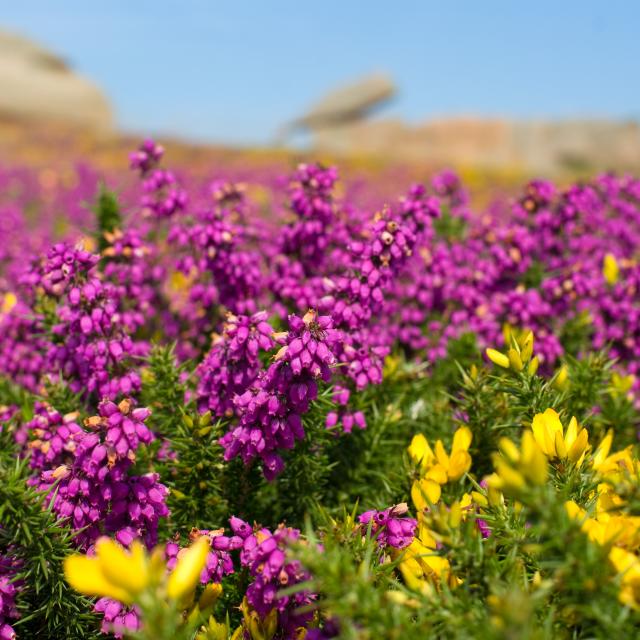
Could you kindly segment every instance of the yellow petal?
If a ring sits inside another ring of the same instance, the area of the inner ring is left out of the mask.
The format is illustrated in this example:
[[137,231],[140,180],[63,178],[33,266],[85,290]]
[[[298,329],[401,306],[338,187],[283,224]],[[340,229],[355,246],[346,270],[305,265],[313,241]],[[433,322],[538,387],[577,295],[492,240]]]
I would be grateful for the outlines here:
[[533,332],[529,330],[525,335],[522,342],[521,347],[521,351],[520,355],[522,360],[524,363],[528,362],[531,358],[533,354],[534,336]]
[[458,450],[451,456],[448,471],[448,477],[450,481],[455,481],[459,479],[470,469],[472,461],[468,451]]
[[491,348],[487,348],[486,353],[487,357],[495,364],[503,368],[509,368],[510,364],[509,358],[507,356],[496,350]]
[[125,590],[112,584],[103,574],[100,560],[96,557],[90,557],[83,555],[73,555],[65,558],[63,567],[66,580],[75,590],[85,595],[111,598],[128,605],[133,603],[130,593]]
[[638,563],[638,558],[632,553],[618,547],[613,547],[609,553],[609,558],[618,573],[628,572],[632,567]]
[[529,363],[527,368],[528,374],[532,376],[535,375],[538,369],[539,365],[539,360],[538,356],[534,356]]
[[507,346],[511,344],[512,339],[513,331],[512,327],[507,323],[504,323],[502,329],[504,341]]
[[441,485],[446,484],[448,480],[447,470],[440,464],[437,464],[428,470],[424,477],[433,481]]
[[493,485],[497,488],[506,488],[514,490],[519,490],[524,488],[526,483],[523,476],[518,472],[513,469],[503,461],[499,460],[496,460],[496,470],[499,481]]
[[423,556],[423,561],[432,575],[432,578],[448,577],[450,570],[450,565],[447,559],[434,554]]
[[205,565],[207,556],[209,551],[209,540],[207,536],[201,536],[187,549],[182,552],[178,557],[176,566],[168,578],[167,587],[167,593],[169,597],[176,600],[180,600],[194,590],[198,583],[200,574]]
[[569,381],[568,374],[569,373],[567,365],[562,365],[555,377],[553,384],[557,389],[562,391],[567,389],[569,385]]
[[449,464],[449,457],[446,452],[443,445],[442,440],[437,440],[435,447],[435,455],[438,462],[440,464],[446,469],[448,468]]
[[545,454],[551,456],[554,452],[554,448],[550,445],[547,433],[547,426],[543,414],[536,414],[533,419],[532,424],[532,430],[535,440]]
[[568,456],[571,461],[577,464],[583,455],[588,445],[588,433],[586,429],[582,429],[578,435],[575,441],[571,447],[568,452]]
[[411,495],[413,503],[417,510],[421,511],[429,506],[437,503],[441,494],[441,489],[439,484],[429,479],[425,478],[413,483],[411,491]]
[[419,565],[414,559],[402,561],[399,565],[399,567],[406,585],[411,589],[415,591],[422,591],[429,587],[422,577],[423,573]]
[[543,414],[537,414],[533,420],[532,427],[535,438],[538,444],[546,455],[554,458],[557,454],[555,446],[556,434],[559,432],[562,436],[563,428],[558,413],[549,407]]
[[124,548],[114,541],[108,538],[100,538],[96,544],[96,555],[99,560],[103,574],[112,584],[127,591],[134,598],[148,586],[148,565],[144,549],[139,541],[134,541],[131,546],[131,553],[127,553]]
[[482,494],[476,491],[472,491],[471,496],[474,502],[478,505],[482,507],[484,507],[488,506],[488,501],[485,495]]
[[519,372],[523,370],[524,366],[522,359],[520,355],[516,349],[510,348],[507,353],[508,358],[511,368],[516,371]]
[[1,313],[8,313],[14,308],[17,303],[17,298],[15,294],[11,292],[7,292],[2,300],[2,304],[0,307]]
[[506,437],[502,437],[498,443],[500,450],[507,459],[512,463],[517,463],[520,458],[520,453],[515,443]]
[[152,551],[149,564],[149,581],[156,584],[160,582],[166,571],[165,550],[163,545],[157,545]]
[[536,485],[541,485],[545,483],[548,476],[548,467],[547,460],[537,443],[531,431],[525,431],[522,438],[522,463],[523,469],[530,481]]
[[598,447],[593,457],[593,466],[596,470],[604,463],[609,454],[612,445],[613,437],[613,430],[609,430],[609,431]]
[[563,429],[559,414],[555,410],[551,408],[547,408],[543,414],[544,419],[547,423],[548,429],[554,433],[559,431],[561,433]]
[[571,519],[581,521],[585,516],[585,511],[579,507],[574,501],[570,500],[565,502],[565,509],[567,513]]
[[603,275],[606,282],[610,285],[614,285],[618,281],[619,277],[619,267],[616,259],[614,255],[610,253],[605,255],[603,262]]
[[221,584],[213,583],[208,583],[204,589],[198,601],[198,607],[202,611],[214,605],[220,597],[222,595],[223,589]]
[[452,453],[453,453],[459,450],[467,451],[468,450],[472,440],[472,432],[468,427],[464,426],[459,428],[455,433],[453,438],[452,447]]
[[449,515],[449,523],[450,527],[455,528],[459,526],[462,519],[462,509],[460,503],[457,501],[451,505]]
[[564,440],[567,448],[570,448],[573,444],[578,434],[578,424],[576,418],[572,417],[568,426],[566,432]]
[[565,445],[564,439],[561,432],[555,432],[554,446],[555,448],[556,454],[558,458],[563,459],[567,457],[567,449]]
[[417,464],[421,462],[424,457],[428,447],[429,447],[427,440],[423,434],[416,434],[413,438],[407,450],[413,462]]

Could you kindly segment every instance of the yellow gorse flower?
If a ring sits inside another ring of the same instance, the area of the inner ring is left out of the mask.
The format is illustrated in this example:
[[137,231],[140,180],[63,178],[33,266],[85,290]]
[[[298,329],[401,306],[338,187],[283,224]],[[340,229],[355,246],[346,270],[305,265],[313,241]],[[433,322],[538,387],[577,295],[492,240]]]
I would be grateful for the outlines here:
[[399,567],[407,585],[412,589],[428,593],[435,586],[436,588],[444,582],[451,588],[459,585],[463,582],[453,574],[448,559],[438,554],[438,549],[441,544],[448,544],[450,532],[456,530],[469,514],[474,512],[473,500],[471,494],[465,493],[460,499],[455,501],[448,506],[442,503],[428,512],[419,512],[417,517],[418,523],[416,534],[410,545],[401,552]]
[[458,480],[471,468],[471,457],[468,450],[472,440],[472,433],[468,427],[461,427],[454,434],[450,455],[447,453],[441,440],[437,440],[433,450],[423,434],[416,434],[407,450],[413,462],[419,467],[420,478],[414,482],[411,491],[412,500],[417,510],[423,510],[429,503],[434,504],[440,499],[441,485]]
[[65,578],[74,589],[86,595],[112,598],[128,605],[138,602],[141,595],[148,590],[161,588],[170,599],[179,601],[194,590],[198,583],[200,573],[204,567],[209,547],[209,538],[202,535],[194,544],[180,554],[175,568],[167,578],[163,549],[158,546],[150,556],[139,541],[134,541],[128,551],[113,540],[103,537],[96,543],[94,556],[78,554],[67,557],[64,562]]
[[640,476],[640,463],[634,454],[632,445],[620,451],[610,453],[613,441],[613,434],[610,430],[591,457],[591,464],[601,481],[598,485],[595,506],[595,514],[591,516],[572,500],[565,503],[566,511],[571,518],[579,522],[582,530],[593,543],[609,548],[608,559],[616,571],[620,586],[619,595],[620,602],[636,610],[640,610],[640,559],[637,554],[640,549],[640,517],[625,512],[626,500],[622,497],[631,490],[635,494]]
[[610,394],[614,397],[621,397],[627,395],[631,390],[635,381],[635,376],[631,374],[623,376],[616,372],[613,372],[611,377]]
[[613,254],[608,253],[604,256],[602,273],[605,280],[609,285],[613,285],[617,283],[619,279],[619,268],[617,260]]
[[611,546],[608,556],[611,563],[620,577],[620,585],[619,598],[622,603],[635,609],[640,609],[640,560],[636,554],[628,549],[637,550],[640,545],[640,518],[617,512],[613,515],[606,510],[601,511],[602,507],[612,502],[618,503],[614,496],[609,495],[605,501],[598,499],[596,518],[589,517],[585,511],[572,501],[565,502],[565,508],[569,516],[580,523],[581,528],[591,541],[602,546]]
[[167,593],[170,599],[180,600],[192,592],[198,583],[200,574],[205,565],[210,546],[208,537],[204,536],[200,536],[189,548],[184,549],[179,553],[176,566],[169,576],[167,583]]
[[624,604],[636,610],[640,610],[640,560],[636,555],[619,547],[613,547],[609,553],[609,559],[620,576],[621,581],[620,585],[619,600]]
[[[261,618],[257,612],[252,609],[245,596],[240,607],[243,615],[243,627],[238,630],[234,633],[233,638],[236,639],[236,633],[241,632],[242,628],[249,633],[251,640],[271,640],[275,634],[277,629],[278,621],[277,609],[273,608],[266,616]],[[243,635],[240,633],[237,637],[242,639]]]
[[531,430],[523,433],[520,450],[509,438],[502,438],[499,443],[501,453],[493,456],[495,473],[488,478],[489,489],[496,489],[507,492],[519,492],[531,485],[535,486],[542,485],[546,482],[548,475],[548,466],[546,458],[542,450],[536,441]]
[[111,539],[103,538],[96,543],[94,556],[74,555],[65,558],[64,571],[66,579],[73,588],[86,595],[112,598],[129,605],[136,601],[137,597],[148,587],[150,575],[150,564],[144,548],[139,541],[134,541],[129,552]]
[[508,356],[495,349],[491,348],[487,348],[486,353],[487,357],[495,364],[503,368],[510,368],[510,361]]
[[206,626],[202,627],[196,636],[196,640],[228,640],[229,636],[229,628],[226,623],[220,623],[212,616],[210,616]]
[[532,429],[535,440],[545,455],[552,459],[569,460],[579,466],[582,462],[589,446],[588,439],[588,432],[583,428],[579,427],[576,418],[572,417],[565,432],[558,414],[555,410],[549,408],[543,413],[536,414],[533,419]]
[[17,303],[17,298],[15,294],[11,292],[9,292],[4,295],[0,304],[0,313],[6,314],[10,312],[14,308]]
[[416,535],[409,546],[404,549],[398,566],[407,585],[414,590],[429,593],[434,586],[438,586],[445,581],[451,588],[461,584],[461,581],[452,574],[449,561],[437,553],[437,540],[423,518],[419,518],[418,530]]
[[523,371],[526,365],[529,375],[535,375],[539,364],[538,357],[533,357],[534,337],[533,333],[529,330],[525,330],[519,331],[507,324],[503,325],[503,332],[507,351],[506,355],[503,353],[493,348],[487,348],[485,352],[488,358],[495,364],[506,369],[511,369],[517,372]]
[[596,517],[589,517],[584,509],[580,508],[574,501],[565,502],[565,508],[569,516],[580,523],[581,528],[590,540],[600,545],[615,545],[631,549],[637,549],[640,544],[640,518],[617,512],[613,513],[601,509],[603,503],[599,500],[599,507],[596,511]]
[[568,389],[570,384],[569,374],[569,370],[566,364],[563,364],[557,372],[553,381],[553,386],[560,391],[564,391]]

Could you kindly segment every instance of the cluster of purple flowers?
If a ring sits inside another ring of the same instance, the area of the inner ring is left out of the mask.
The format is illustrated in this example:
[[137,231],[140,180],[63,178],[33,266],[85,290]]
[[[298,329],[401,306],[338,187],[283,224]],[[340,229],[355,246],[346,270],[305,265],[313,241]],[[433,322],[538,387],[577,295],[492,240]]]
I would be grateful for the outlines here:
[[160,310],[164,302],[159,285],[166,279],[166,268],[158,262],[158,250],[155,244],[146,239],[139,229],[128,228],[124,230],[119,229],[105,233],[106,247],[102,252],[104,263],[102,271],[104,278],[114,289],[114,296],[118,303],[118,321],[130,336],[146,325],[156,312]]
[[35,315],[29,306],[19,301],[9,312],[5,313],[0,312],[0,374],[11,380],[30,392],[37,392],[41,385],[41,379],[47,363],[46,354],[48,343],[45,336],[41,318]]
[[[241,548],[243,544],[243,539],[236,535],[226,536],[223,529],[217,530],[199,530],[195,529],[190,532],[189,538],[191,543],[200,536],[208,536],[210,540],[210,550],[200,577],[201,584],[215,583],[220,584],[224,576],[234,573],[234,565],[230,552]],[[137,606],[129,607],[116,600],[104,597],[96,601],[95,610],[103,614],[102,629],[103,633],[113,633],[116,637],[121,638],[128,632],[134,632],[140,628],[140,615]],[[168,541],[164,546],[166,565],[167,571],[173,571],[180,555],[187,547],[179,545],[179,539]]]
[[295,222],[284,227],[280,242],[280,252],[289,256],[295,256],[305,267],[314,268],[327,258],[327,251],[330,238],[327,233],[328,227],[334,222],[335,210],[332,193],[337,179],[337,170],[333,167],[326,169],[316,164],[300,164],[297,169],[290,186],[290,205],[297,218]]
[[[104,280],[96,270],[99,257],[86,251],[79,246],[58,243],[49,252],[44,260],[24,276],[23,282],[26,288],[26,296],[31,302],[30,308],[19,304],[8,314],[8,329],[22,329],[19,335],[24,338],[23,350],[33,353],[41,367],[39,380],[29,380],[29,388],[38,387],[44,376],[56,377],[60,373],[73,392],[112,398],[137,391],[140,387],[139,373],[130,366],[130,359],[145,356],[148,346],[143,342],[132,340],[126,330],[119,312],[119,296],[116,288]],[[46,321],[50,324],[48,334],[43,336]],[[27,377],[26,372],[18,370],[16,374]],[[27,328],[32,328],[32,334],[25,335]],[[11,346],[15,342],[11,340],[3,345]],[[52,314],[49,303],[54,305]],[[25,317],[30,317],[25,326]]]
[[38,402],[35,406],[35,414],[32,420],[23,425],[16,437],[19,443],[31,451],[29,462],[31,468],[39,472],[43,470],[56,468],[71,461],[76,440],[83,431],[77,422],[78,418],[78,413],[63,415],[46,403]]
[[131,169],[138,170],[142,176],[147,175],[152,169],[156,168],[164,154],[164,148],[150,139],[146,139],[139,147],[136,151],[132,152],[129,157]]
[[99,404],[99,415],[85,419],[83,429],[70,417],[63,418],[53,410],[41,408],[34,421],[37,425],[32,430],[29,446],[33,452],[32,465],[41,471],[36,484],[39,489],[51,492],[50,501],[53,511],[63,518],[68,519],[71,526],[78,531],[75,542],[83,548],[90,547],[100,535],[111,534],[125,547],[135,539],[142,539],[149,547],[157,541],[158,519],[167,515],[166,498],[168,491],[159,481],[158,475],[153,473],[137,476],[129,473],[136,456],[136,451],[141,443],[149,443],[153,437],[145,423],[150,414],[147,408],[135,408],[132,400],[122,400],[119,404],[106,400]]
[[360,515],[358,519],[364,533],[371,529],[371,536],[377,543],[380,548],[391,547],[397,549],[402,549],[411,543],[415,535],[417,524],[416,520],[406,516],[408,509],[407,505],[403,503],[381,511],[367,511]]
[[[207,536],[210,541],[210,550],[200,577],[201,584],[216,583],[221,583],[224,576],[234,573],[234,565],[230,552],[240,549],[243,544],[243,539],[235,534],[230,536],[224,535],[224,529],[212,530],[200,530],[194,529],[189,534],[190,542],[202,536]],[[180,554],[185,547],[181,547],[177,542],[173,541],[165,544],[165,554],[167,561],[167,570],[173,570]]]
[[329,381],[331,377],[331,365],[336,361],[332,349],[338,339],[330,318],[310,311],[302,319],[292,314],[289,318],[290,331],[274,336],[277,343],[282,345],[271,365],[261,373],[253,385],[243,393],[235,396],[236,410],[239,416],[238,424],[223,436],[220,441],[225,450],[225,459],[229,460],[240,455],[246,465],[258,457],[262,461],[264,474],[269,479],[273,479],[283,470],[284,462],[278,451],[293,448],[296,440],[301,440],[305,434],[302,423],[302,416],[308,411],[310,403],[317,398],[319,380]]
[[17,636],[10,622],[20,617],[19,612],[16,606],[16,597],[18,590],[18,585],[15,580],[15,563],[11,556],[0,556],[0,640],[14,640]]
[[[281,525],[273,532],[265,528],[255,530],[246,522],[233,516],[230,521],[232,532],[242,540],[240,560],[242,566],[247,567],[253,580],[246,592],[247,602],[263,619],[275,608],[278,613],[278,629],[283,639],[293,639],[299,637],[299,629],[307,626],[313,615],[308,606],[315,601],[316,595],[306,590],[302,590],[290,595],[284,595],[278,592],[284,589],[309,580],[311,576],[302,566],[299,561],[287,558],[287,552],[291,545],[300,542],[300,532],[296,529]],[[298,611],[303,607],[308,607],[303,611]]]
[[188,200],[187,193],[179,184],[175,175],[170,171],[158,168],[159,164],[164,153],[163,147],[150,140],[145,140],[137,151],[130,153],[130,168],[139,171],[142,181],[143,195],[140,202],[144,213],[160,218],[169,218],[186,208]]
[[221,336],[216,336],[211,349],[198,368],[198,386],[197,391],[198,405],[201,412],[211,411],[215,416],[234,415],[234,397],[250,388],[255,381],[260,370],[260,352],[269,352],[274,346],[272,335],[273,330],[267,319],[267,313],[263,311],[249,316],[228,314]]
[[169,238],[177,247],[188,249],[188,253],[179,263],[180,270],[187,275],[195,271],[198,277],[197,283],[192,290],[192,300],[200,303],[206,309],[220,304],[232,312],[243,313],[255,312],[261,277],[259,262],[256,255],[250,252],[240,250],[239,244],[243,236],[242,230],[231,222],[228,210],[218,207],[201,213],[195,223],[175,225],[171,230]]

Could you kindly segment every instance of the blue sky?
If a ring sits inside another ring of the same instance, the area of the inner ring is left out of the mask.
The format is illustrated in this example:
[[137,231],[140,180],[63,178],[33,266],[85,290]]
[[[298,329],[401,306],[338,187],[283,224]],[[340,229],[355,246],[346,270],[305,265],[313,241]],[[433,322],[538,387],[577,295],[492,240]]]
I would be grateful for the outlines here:
[[414,121],[451,114],[474,114],[520,118],[585,116],[633,118],[640,116],[640,3],[631,0],[602,2],[565,0],[526,2],[491,1],[323,1],[309,2],[274,0],[223,2],[199,0],[82,0],[24,0],[20,2],[1,1],[0,25],[30,36],[55,49],[104,88],[114,104],[121,128],[138,133],[172,133],[195,139],[253,144],[268,142],[282,123],[297,115],[331,87],[377,69],[392,74],[399,87],[399,97],[384,113]]

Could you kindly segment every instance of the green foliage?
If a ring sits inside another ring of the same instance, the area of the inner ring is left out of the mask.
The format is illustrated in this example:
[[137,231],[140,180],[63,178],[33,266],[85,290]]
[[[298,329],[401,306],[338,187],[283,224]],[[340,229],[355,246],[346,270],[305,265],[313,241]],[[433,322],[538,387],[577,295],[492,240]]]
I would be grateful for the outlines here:
[[453,243],[464,239],[466,232],[466,224],[463,218],[452,215],[450,211],[447,207],[443,207],[441,216],[433,220],[433,227],[437,238]]
[[29,421],[33,417],[34,405],[35,399],[33,395],[21,387],[13,383],[8,378],[0,377],[0,406],[9,407],[18,407],[20,418],[23,421]]
[[[164,482],[170,489],[168,505],[171,511],[171,518],[167,526],[184,533],[193,527],[206,528],[217,528],[227,514],[227,504],[221,493],[220,483],[223,473],[222,449],[217,441],[224,431],[222,422],[212,423],[210,414],[199,416],[192,405],[185,407],[184,401],[186,388],[180,378],[186,367],[178,367],[172,347],[155,345],[150,355],[142,392],[143,402],[153,411],[148,423],[158,437],[154,447],[147,451],[142,462],[160,473]],[[158,448],[167,445],[164,455],[158,455]]]
[[201,416],[185,414],[175,428],[170,441],[173,455],[160,464],[167,470],[162,475],[163,480],[170,489],[168,504],[171,511],[170,525],[185,533],[193,527],[202,528],[216,528],[223,523],[228,512],[228,505],[222,490],[221,482],[224,466],[221,446],[217,442],[223,432],[221,422],[211,423],[210,415]]
[[319,505],[324,503],[331,480],[331,472],[336,463],[330,459],[330,451],[334,444],[342,440],[339,435],[328,431],[325,426],[326,413],[334,407],[331,400],[332,388],[325,388],[309,411],[303,418],[303,424],[307,437],[284,456],[285,465],[284,470],[275,481],[270,483],[259,478],[253,489],[259,497],[259,503],[252,502],[250,512],[251,516],[261,522],[273,527],[284,521],[293,523],[303,521],[305,515],[315,512]]
[[75,393],[69,388],[67,384],[60,380],[55,382],[49,381],[45,381],[45,397],[47,402],[63,415],[77,411],[82,405],[81,393]]
[[588,351],[592,343],[591,339],[592,337],[593,329],[589,315],[585,312],[579,314],[563,323],[561,328],[559,337],[562,345],[566,352],[575,357]]
[[545,264],[541,261],[533,260],[529,267],[522,277],[522,283],[527,289],[532,288],[539,288],[547,275],[545,271]]
[[11,549],[11,554],[20,563],[17,578],[21,583],[17,604],[22,614],[21,618],[13,623],[20,638],[63,638],[71,640],[87,640],[100,637],[98,620],[92,611],[92,603],[72,590],[64,580],[62,568],[63,559],[73,550],[72,533],[64,524],[57,520],[45,504],[45,496],[26,486],[27,460],[10,463],[0,460],[0,549]]
[[314,576],[312,580],[297,587],[310,589],[321,594],[318,606],[323,618],[330,620],[339,620],[340,638],[347,640],[359,638],[382,638],[395,639],[415,637],[414,612],[396,598],[403,595],[402,587],[394,580],[394,563],[380,563],[380,552],[375,541],[370,535],[363,535],[354,529],[353,513],[337,521],[328,521],[318,534],[308,522],[306,529],[306,542],[296,549],[296,555]]
[[96,202],[94,206],[94,211],[97,221],[95,236],[99,251],[103,251],[109,244],[104,233],[110,233],[122,226],[122,216],[116,194],[108,189],[105,184],[101,184]]
[[186,388],[180,378],[186,369],[186,365],[178,366],[175,355],[173,346],[154,345],[149,356],[148,367],[144,373],[142,393],[142,402],[153,412],[149,424],[157,435],[170,438],[175,433],[183,419],[184,412],[183,408],[184,404]]

